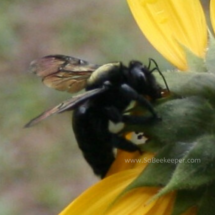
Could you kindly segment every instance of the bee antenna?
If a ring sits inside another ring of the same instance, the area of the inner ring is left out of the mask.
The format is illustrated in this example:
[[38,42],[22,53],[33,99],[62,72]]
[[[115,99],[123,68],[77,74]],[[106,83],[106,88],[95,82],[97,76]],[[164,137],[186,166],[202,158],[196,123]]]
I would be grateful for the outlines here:
[[[165,84],[166,88],[168,91],[169,93],[170,91],[168,85],[164,76],[160,70],[157,63],[154,59],[150,58],[149,59],[149,63],[147,68],[150,72],[151,73],[155,71],[156,69],[158,71],[162,78]],[[155,66],[152,70],[150,70],[151,64],[151,62],[153,62]]]

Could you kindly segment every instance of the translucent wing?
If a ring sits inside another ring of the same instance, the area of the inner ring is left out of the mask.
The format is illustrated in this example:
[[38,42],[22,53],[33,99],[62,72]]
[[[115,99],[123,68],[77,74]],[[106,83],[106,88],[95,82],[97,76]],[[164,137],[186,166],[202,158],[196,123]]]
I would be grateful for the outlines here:
[[84,93],[74,97],[59,104],[53,108],[49,109],[33,119],[24,126],[25,127],[30,127],[36,124],[50,116],[54,114],[62,113],[63,112],[69,110],[73,110],[82,104],[89,99],[94,97],[106,91],[108,89],[104,87],[103,88],[99,88],[92,90],[84,92]]
[[50,55],[38,59],[31,62],[30,67],[30,71],[36,74],[41,77],[44,84],[51,88],[62,91],[67,91],[71,93],[78,92],[86,86],[87,79],[91,76],[92,72],[98,68],[98,65],[91,64],[86,61],[76,58],[68,56],[62,55]]

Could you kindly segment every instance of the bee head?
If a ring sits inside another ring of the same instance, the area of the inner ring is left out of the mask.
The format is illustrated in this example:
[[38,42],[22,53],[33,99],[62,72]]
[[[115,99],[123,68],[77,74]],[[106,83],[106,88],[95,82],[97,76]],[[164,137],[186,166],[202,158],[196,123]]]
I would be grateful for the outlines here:
[[159,85],[156,82],[155,78],[152,73],[147,66],[143,65],[141,62],[137,61],[131,61],[129,65],[128,72],[128,84],[140,94],[146,95],[152,98],[157,98],[161,97],[160,93],[161,89]]

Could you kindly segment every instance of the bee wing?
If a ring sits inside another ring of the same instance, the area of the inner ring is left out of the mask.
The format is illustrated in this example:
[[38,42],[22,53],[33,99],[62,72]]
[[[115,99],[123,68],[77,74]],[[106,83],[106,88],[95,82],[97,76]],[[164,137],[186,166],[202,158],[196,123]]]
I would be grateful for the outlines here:
[[86,92],[79,95],[71,98],[71,99],[65,101],[50,109],[49,109],[33,119],[24,126],[25,127],[30,127],[36,124],[52,115],[56,114],[61,113],[68,110],[73,110],[82,104],[89,99],[94,97],[106,91],[108,89],[104,87],[102,88],[98,88],[93,90],[87,91]]
[[92,72],[96,70],[100,66],[91,64],[86,61],[76,58],[68,56],[62,55],[50,55],[38,59],[31,62],[30,67],[30,71],[36,74],[41,77],[44,84],[51,88],[62,91],[67,91],[71,93],[78,92],[86,86],[87,79],[91,76]]

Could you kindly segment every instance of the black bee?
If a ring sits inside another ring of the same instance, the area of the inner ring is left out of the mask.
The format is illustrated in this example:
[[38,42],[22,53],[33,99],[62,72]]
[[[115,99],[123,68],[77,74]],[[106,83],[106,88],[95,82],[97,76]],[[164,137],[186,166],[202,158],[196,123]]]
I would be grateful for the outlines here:
[[[150,59],[148,67],[137,61],[131,61],[127,67],[120,62],[106,64],[101,66],[90,64],[86,61],[72,57],[61,55],[50,55],[39,59],[31,63],[31,70],[39,76],[42,77],[43,83],[50,87],[63,91],[74,92],[79,91],[85,87],[85,92],[68,100],[63,102],[55,107],[48,110],[30,121],[25,127],[29,127],[54,114],[61,113],[68,110],[74,110],[73,115],[73,128],[79,146],[82,151],[85,158],[92,168],[95,174],[104,177],[115,158],[112,149],[117,148],[132,152],[133,151],[139,150],[138,146],[122,137],[117,135],[117,131],[110,128],[110,121],[113,124],[121,123],[140,124],[159,119],[148,98],[152,101],[162,97],[162,93],[163,89],[158,85],[152,73],[155,69],[160,72],[156,63],[153,59]],[[122,115],[131,101],[136,101],[151,113],[149,117],[126,115]],[[156,67],[150,70],[151,62],[154,62]],[[167,89],[168,87],[165,81]]]

